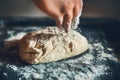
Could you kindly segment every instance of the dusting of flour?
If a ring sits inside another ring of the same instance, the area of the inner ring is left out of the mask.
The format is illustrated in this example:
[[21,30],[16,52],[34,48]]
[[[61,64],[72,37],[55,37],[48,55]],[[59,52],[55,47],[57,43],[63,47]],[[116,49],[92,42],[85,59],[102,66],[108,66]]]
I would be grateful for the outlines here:
[[[79,55],[75,57],[68,59],[63,60],[55,62],[53,62],[45,64],[31,65],[19,66],[9,63],[4,64],[0,63],[0,73],[3,73],[2,77],[6,79],[17,80],[105,80],[103,79],[110,80],[114,80],[115,76],[116,78],[115,74],[119,75],[120,73],[114,73],[117,72],[116,68],[119,67],[117,63],[117,58],[115,58],[112,54],[114,53],[113,49],[108,46],[105,46],[108,44],[104,42],[105,39],[98,38],[101,36],[104,36],[103,32],[101,35],[101,31],[97,31],[97,33],[94,32],[94,31],[83,29],[84,32],[82,32],[83,36],[84,34],[88,40],[89,44],[89,50],[84,53],[83,55]],[[27,29],[22,30],[21,26],[20,28],[16,28],[22,31],[18,33],[15,33],[18,31],[13,30],[9,30],[8,33],[10,36],[5,40],[19,39],[25,34],[26,34],[28,30],[30,30],[31,29],[27,27]],[[12,77],[10,76],[15,75]],[[38,29],[37,27],[36,30]],[[96,36],[98,37],[95,37]]]

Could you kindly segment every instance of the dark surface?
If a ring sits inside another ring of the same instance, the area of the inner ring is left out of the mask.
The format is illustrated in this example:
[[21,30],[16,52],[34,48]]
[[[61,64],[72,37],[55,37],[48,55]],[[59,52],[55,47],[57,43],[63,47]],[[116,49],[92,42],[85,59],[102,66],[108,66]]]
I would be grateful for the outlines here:
[[[87,50],[84,54],[80,55],[67,59],[55,62],[49,63],[44,64],[30,65],[21,61],[20,60],[16,51],[18,47],[6,48],[3,46],[4,40],[9,39],[14,36],[21,33],[25,33],[36,30],[44,26],[55,25],[54,21],[50,19],[46,19],[20,18],[5,18],[0,20],[0,69],[0,80],[120,80],[120,65],[118,61],[117,56],[119,59],[120,43],[119,28],[120,24],[119,20],[115,19],[81,19],[81,24],[78,28],[77,31],[84,35],[88,40],[89,44],[89,50]],[[117,54],[115,57],[115,53]]]

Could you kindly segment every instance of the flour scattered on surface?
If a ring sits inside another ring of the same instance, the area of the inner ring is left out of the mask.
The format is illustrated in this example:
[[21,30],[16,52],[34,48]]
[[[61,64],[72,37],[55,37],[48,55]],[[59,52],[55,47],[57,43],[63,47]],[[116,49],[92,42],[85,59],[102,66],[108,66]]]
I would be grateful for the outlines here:
[[15,65],[11,65],[8,67],[15,71],[17,71],[17,67]]
[[13,35],[14,31],[9,31],[7,32],[11,35],[10,36],[7,40],[6,38],[6,41],[12,40],[16,40],[17,39],[18,40],[22,38],[26,33],[22,32],[19,33],[15,35]]
[[3,75],[7,76],[7,73],[4,72]]
[[[30,65],[23,63],[19,63],[19,65],[17,65],[13,63],[9,63],[9,60],[8,62],[3,64],[4,63],[0,62],[0,73],[3,73],[2,78],[13,80],[36,80],[34,79],[43,80],[105,80],[103,79],[110,80],[116,80],[117,77],[118,79],[117,80],[119,80],[120,72],[120,65],[117,61],[117,58],[111,54],[115,53],[114,52],[114,50],[108,46],[106,41],[103,41],[106,39],[100,39],[105,37],[102,36],[104,36],[103,32],[99,31],[95,31],[87,29],[83,29],[84,32],[82,32],[87,38],[89,42],[89,50],[84,53],[83,55],[79,55],[75,57],[59,61],[55,62],[48,63],[44,64]],[[37,31],[38,27],[34,28],[35,29],[30,29],[30,27],[24,30],[23,31],[21,26],[20,28],[16,28],[15,30],[9,30],[7,34],[9,35],[8,39],[6,40],[10,40],[22,37],[23,35],[27,33],[27,31],[33,30],[36,29]],[[17,33],[16,29],[17,30],[21,30],[21,32]],[[11,77],[11,75],[14,75],[14,77]],[[9,59],[13,61],[15,61],[11,59],[11,58]],[[79,28],[78,29],[79,31]],[[19,66],[20,65],[22,66]]]
[[40,75],[41,74],[36,73],[32,73],[33,78],[38,79],[39,79]]
[[[31,27],[33,26],[29,27],[23,27],[25,28],[21,27],[17,26],[19,27],[15,27],[14,30],[9,30],[8,29],[7,34],[9,34],[9,37],[6,39],[7,41],[16,39],[20,39],[27,33],[31,31],[34,31],[40,29],[40,27],[34,27],[36,26]],[[18,30],[19,32],[17,32]],[[21,30],[22,31],[20,31],[20,30]]]

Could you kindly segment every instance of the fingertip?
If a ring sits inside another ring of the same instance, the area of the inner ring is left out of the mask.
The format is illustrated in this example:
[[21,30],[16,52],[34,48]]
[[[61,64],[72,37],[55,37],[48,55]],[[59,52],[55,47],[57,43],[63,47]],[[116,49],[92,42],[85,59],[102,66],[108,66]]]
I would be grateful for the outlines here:
[[63,27],[66,33],[68,33],[70,31],[71,27],[71,23],[64,22]]
[[63,17],[59,17],[55,19],[57,27],[60,29],[62,28],[63,21]]

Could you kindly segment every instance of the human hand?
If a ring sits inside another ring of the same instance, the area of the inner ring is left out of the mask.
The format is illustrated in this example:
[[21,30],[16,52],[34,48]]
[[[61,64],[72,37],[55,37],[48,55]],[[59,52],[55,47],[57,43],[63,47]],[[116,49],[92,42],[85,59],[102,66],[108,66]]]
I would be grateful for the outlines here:
[[34,0],[35,3],[39,9],[54,19],[55,19],[56,23],[56,25],[59,26],[57,27],[61,29],[63,28],[67,33],[70,28],[71,30],[71,25],[72,21],[76,21],[74,20],[77,16],[81,15],[83,3],[82,0]]

